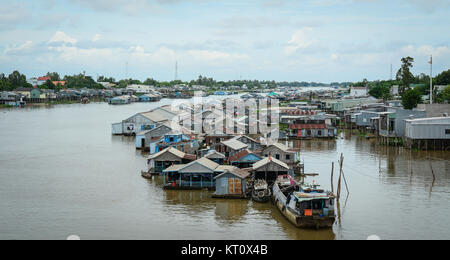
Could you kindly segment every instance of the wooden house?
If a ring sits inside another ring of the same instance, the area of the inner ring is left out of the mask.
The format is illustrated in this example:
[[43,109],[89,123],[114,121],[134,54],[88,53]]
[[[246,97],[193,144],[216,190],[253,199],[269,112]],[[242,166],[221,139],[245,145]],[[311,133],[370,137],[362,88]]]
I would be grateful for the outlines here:
[[258,162],[256,162],[253,166],[253,173],[254,179],[263,179],[267,181],[269,183],[274,183],[279,175],[284,175],[288,174],[290,170],[289,166],[285,163],[272,157],[273,156],[270,156]]
[[253,151],[258,151],[262,149],[262,145],[261,142],[248,136],[244,136],[246,135],[242,136],[237,136],[233,138],[245,144],[247,144],[248,148]]
[[185,165],[175,165],[170,167],[163,171],[164,179],[164,189],[184,189],[188,190],[193,189],[215,189],[215,182],[214,177],[228,170],[232,170],[236,168],[232,166],[226,166],[220,165],[212,161],[205,157],[204,157]]
[[215,145],[219,144],[224,141],[229,140],[232,138],[233,138],[233,136],[225,134],[215,134],[213,135],[207,135],[205,138],[205,142],[206,146],[211,147],[215,146]]
[[224,153],[226,157],[232,156],[248,148],[248,145],[236,139],[229,139],[231,140],[223,141],[221,143],[216,145],[216,150],[219,152]]
[[119,123],[112,124],[112,133],[115,135],[134,135],[138,133],[146,130],[150,130],[158,126],[163,124],[168,125],[171,120],[177,115],[167,110],[157,108],[157,109],[147,112],[138,113],[126,119]]
[[177,165],[189,163],[196,159],[196,155],[187,154],[178,150],[174,148],[170,147],[158,153],[149,156],[147,161],[148,165],[149,172],[157,173],[161,173],[165,170],[173,165]]
[[229,165],[232,165],[242,169],[245,168],[250,168],[254,165],[253,164],[263,159],[263,157],[255,153],[248,149],[246,149],[228,158],[228,161]]
[[250,176],[250,172],[235,168],[237,169],[227,170],[223,173],[218,175],[213,179],[215,179],[216,191],[213,195],[213,198],[246,198],[247,190],[248,190],[247,186],[248,180]]
[[214,150],[210,150],[204,157],[205,157],[221,165],[223,165],[225,161],[226,157],[225,155],[218,152]]
[[263,149],[262,154],[266,157],[272,156],[272,157],[285,163],[289,165],[293,165],[300,161],[300,158],[299,151],[294,149],[289,149],[286,145],[279,143],[275,143],[271,145],[270,145]]
[[157,137],[162,137],[166,134],[173,130],[169,127],[165,125],[161,125],[157,127],[150,130],[146,130],[138,133],[137,135],[136,133],[136,149],[149,150],[151,141],[152,140]]

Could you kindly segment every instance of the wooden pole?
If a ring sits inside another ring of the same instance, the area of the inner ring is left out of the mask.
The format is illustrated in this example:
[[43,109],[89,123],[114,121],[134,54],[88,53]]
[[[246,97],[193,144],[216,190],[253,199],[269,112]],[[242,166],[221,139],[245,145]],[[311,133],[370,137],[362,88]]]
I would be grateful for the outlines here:
[[429,162],[431,170],[431,171],[433,178],[433,185],[436,179],[432,165],[431,160]]
[[334,179],[333,181],[334,177],[334,162],[332,162],[332,166],[331,177],[331,185],[332,193],[334,193]]
[[337,195],[337,200],[340,200],[341,186],[342,178],[343,158],[344,160],[343,155],[343,154],[341,154],[340,163],[340,173],[338,182]]

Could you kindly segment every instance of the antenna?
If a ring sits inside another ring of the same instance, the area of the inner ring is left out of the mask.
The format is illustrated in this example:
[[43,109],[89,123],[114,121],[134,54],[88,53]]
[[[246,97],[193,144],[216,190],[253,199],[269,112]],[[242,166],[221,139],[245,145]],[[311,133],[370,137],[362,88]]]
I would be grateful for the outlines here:
[[430,64],[430,104],[433,104],[433,78],[432,74],[433,75],[432,71],[433,59],[432,54],[429,62]]
[[390,79],[392,82],[393,78],[393,67],[391,62],[390,69]]
[[176,60],[175,67],[175,75],[174,80],[176,81],[178,78],[178,63]]

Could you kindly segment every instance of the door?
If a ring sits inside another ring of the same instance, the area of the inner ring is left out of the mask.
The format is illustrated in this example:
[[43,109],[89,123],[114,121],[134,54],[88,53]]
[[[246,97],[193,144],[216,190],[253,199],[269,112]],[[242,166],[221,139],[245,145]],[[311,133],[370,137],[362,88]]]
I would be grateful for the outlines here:
[[242,193],[242,187],[240,179],[234,178],[229,178],[228,180],[228,184],[229,194],[236,195],[241,195]]
[[142,139],[141,140],[141,148],[145,148],[146,147],[145,142],[145,138],[144,138]]

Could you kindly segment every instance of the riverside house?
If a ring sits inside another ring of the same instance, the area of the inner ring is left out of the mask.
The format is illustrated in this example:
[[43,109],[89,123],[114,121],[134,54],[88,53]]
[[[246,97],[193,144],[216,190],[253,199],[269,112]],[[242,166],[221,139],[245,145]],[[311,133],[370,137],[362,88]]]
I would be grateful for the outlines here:
[[223,165],[225,161],[226,157],[225,155],[218,152],[214,150],[210,150],[204,157],[205,157],[221,165]]
[[285,163],[276,159],[271,156],[270,156],[258,162],[257,162],[253,165],[253,169],[254,179],[263,179],[267,181],[269,183],[274,183],[279,175],[287,175],[289,172],[289,166]]
[[143,131],[153,129],[163,124],[168,124],[172,118],[176,117],[176,114],[164,109],[157,109],[147,112],[138,113],[126,119],[119,123],[112,124],[112,135],[135,135]]
[[247,171],[240,169],[233,169],[231,170],[227,170],[223,173],[215,177],[216,192],[213,194],[213,198],[246,198],[247,190],[248,189],[247,184],[251,175],[251,173]]
[[201,158],[188,164],[182,165],[174,165],[168,168],[163,171],[164,181],[164,189],[179,189],[183,190],[200,189],[215,189],[215,182],[214,177],[225,172],[225,171],[230,170],[237,169],[233,166],[228,166],[220,165],[212,161],[205,157]]
[[302,119],[299,120],[295,120],[292,124],[289,125],[290,133],[290,137],[303,138],[334,138],[338,131],[332,126],[326,124],[326,120],[320,120]]
[[226,157],[232,156],[248,148],[248,145],[236,139],[229,139],[231,140],[224,141],[219,144],[216,145],[216,150],[219,152],[224,153]]
[[263,159],[263,157],[255,153],[248,149],[246,149],[228,158],[228,162],[229,164],[237,167],[242,169],[246,168],[250,168],[254,165],[253,164]]
[[174,148],[170,147],[158,153],[149,156],[147,161],[149,172],[151,172],[159,174],[168,168],[174,165],[179,165],[189,163],[196,159],[196,155],[187,154],[178,150]]
[[149,150],[151,141],[152,140],[157,137],[162,137],[166,134],[172,131],[173,130],[169,127],[165,125],[161,125],[157,127],[149,130],[142,131],[136,134],[136,149]]

